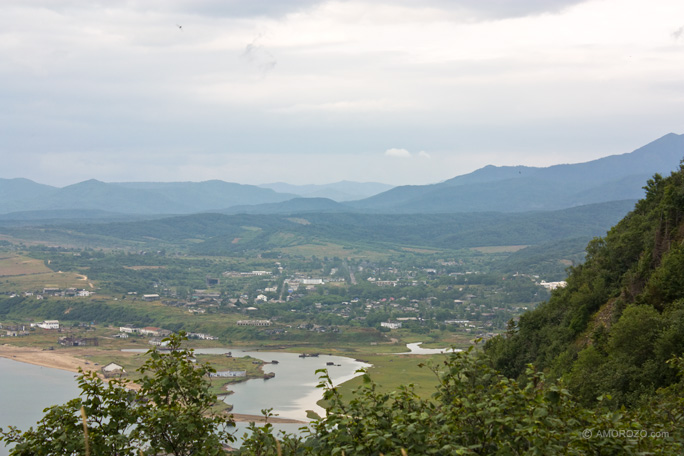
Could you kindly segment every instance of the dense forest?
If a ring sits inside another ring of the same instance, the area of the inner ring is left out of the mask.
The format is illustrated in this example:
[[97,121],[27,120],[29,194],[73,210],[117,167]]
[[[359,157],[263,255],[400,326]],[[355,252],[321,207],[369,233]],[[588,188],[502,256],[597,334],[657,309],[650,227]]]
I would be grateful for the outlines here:
[[666,362],[684,351],[684,201],[684,166],[666,179],[657,174],[647,182],[646,197],[637,203],[634,209],[602,238],[596,238],[588,244],[586,262],[571,269],[566,288],[555,291],[549,300],[510,324],[507,333],[488,342],[487,351],[497,369],[512,378],[523,378],[527,364],[564,379],[572,392],[586,405],[593,405],[601,392],[610,394],[615,405],[637,406],[654,394],[657,389],[673,384],[678,380],[676,371]]

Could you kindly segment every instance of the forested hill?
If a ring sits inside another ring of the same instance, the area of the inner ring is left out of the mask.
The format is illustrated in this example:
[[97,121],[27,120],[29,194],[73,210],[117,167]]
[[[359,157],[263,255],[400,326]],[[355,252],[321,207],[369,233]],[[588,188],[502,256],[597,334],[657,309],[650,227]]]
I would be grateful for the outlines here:
[[610,230],[605,237],[595,239],[588,245],[586,263],[571,269],[566,288],[555,291],[549,301],[521,317],[518,323],[510,328],[507,334],[491,340],[486,347],[497,368],[508,376],[517,377],[523,374],[526,364],[530,363],[557,376],[563,376],[572,391],[588,405],[601,393],[610,393],[615,404],[635,405],[658,389],[677,381],[675,371],[666,362],[676,355],[681,356],[684,350],[684,165],[667,179],[657,175],[647,183],[645,196],[626,217]]
[[302,213],[294,215],[212,214],[200,214],[134,222],[86,223],[76,220],[70,223],[32,226],[0,223],[0,233],[22,239],[39,239],[54,242],[79,239],[81,244],[114,247],[138,246],[143,249],[164,248],[167,244],[185,245],[190,253],[208,255],[242,254],[247,251],[258,251],[323,242],[330,242],[346,246],[357,245],[373,246],[377,248],[423,247],[446,249],[504,245],[533,245],[581,236],[591,237],[602,234],[633,206],[634,201],[616,201],[608,203],[573,208],[560,211],[513,214],[499,214],[495,213],[396,215],[333,213]]

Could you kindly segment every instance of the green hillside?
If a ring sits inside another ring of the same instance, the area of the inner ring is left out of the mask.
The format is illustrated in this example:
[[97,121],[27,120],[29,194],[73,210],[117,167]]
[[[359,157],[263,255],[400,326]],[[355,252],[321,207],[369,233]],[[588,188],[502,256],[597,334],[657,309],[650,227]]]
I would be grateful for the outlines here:
[[128,222],[90,223],[75,219],[70,223],[46,225],[44,221],[23,221],[22,226],[0,225],[0,233],[26,240],[38,240],[75,245],[114,247],[167,248],[171,245],[195,254],[210,255],[236,254],[249,250],[267,250],[323,242],[331,242],[343,245],[362,245],[376,248],[419,247],[446,249],[509,245],[536,245],[580,236],[591,237],[603,234],[632,207],[633,201],[616,201],[549,212],[535,212],[516,214],[486,213],[384,215],[380,214],[324,213],[304,213],[292,215],[220,214],[201,214]]
[[564,377],[572,392],[586,404],[592,403],[600,392],[609,393],[616,404],[635,405],[658,389],[677,382],[676,373],[666,362],[675,356],[682,356],[684,348],[684,163],[679,170],[666,178],[656,175],[647,182],[645,198],[603,238],[594,238],[587,247],[586,262],[571,269],[566,288],[555,291],[549,301],[521,317],[506,334],[490,341],[486,348],[496,367],[510,377],[522,376],[529,362],[557,377]]

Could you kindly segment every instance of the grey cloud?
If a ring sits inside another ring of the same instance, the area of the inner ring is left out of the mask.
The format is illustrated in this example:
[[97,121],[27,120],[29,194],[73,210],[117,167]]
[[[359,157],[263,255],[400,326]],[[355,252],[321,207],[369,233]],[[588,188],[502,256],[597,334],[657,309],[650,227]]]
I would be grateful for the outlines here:
[[[473,19],[479,19],[517,17],[557,12],[574,5],[589,0],[425,0],[418,2],[414,0],[380,0],[390,5],[402,4],[407,7],[423,8],[429,6],[448,11],[452,10],[469,12]],[[248,1],[240,0],[176,0],[178,7],[187,12],[202,15],[234,16],[239,17],[260,16],[277,17],[310,8],[329,0],[252,0]]]
[[287,14],[310,8],[316,5],[324,2],[324,0],[251,0],[247,1],[241,0],[181,0],[176,2],[179,8],[187,13],[200,15],[238,17],[253,17],[257,16],[272,17],[280,17]]
[[[585,2],[590,0],[475,0],[427,0],[419,2],[412,0],[399,0],[399,2],[405,6],[417,6],[421,7],[430,6],[447,11],[464,11],[470,14],[470,19],[478,20],[489,19],[499,19],[515,17],[520,17],[559,12],[571,6]],[[398,4],[397,0],[393,0],[387,4]]]
[[[143,11],[175,13],[211,17],[279,17],[314,7],[331,0],[159,0],[130,0],[118,2],[109,0],[92,0],[85,3],[79,0],[25,0],[22,5],[49,9],[60,12],[77,9],[119,8]],[[425,0],[418,2],[414,0],[375,0],[390,5],[400,4],[410,8],[434,7],[445,11],[465,12],[473,20],[496,19],[511,17],[517,17],[558,12],[568,7],[590,0]]]
[[326,0],[126,0],[122,1],[108,0],[90,0],[86,2],[79,0],[25,0],[21,2],[22,7],[27,7],[47,9],[60,13],[76,10],[97,9],[115,9],[145,11],[145,12],[186,14],[213,17],[278,17],[294,12],[309,8]]
[[672,33],[672,36],[675,41],[679,41],[679,40],[682,36],[684,33],[684,26],[682,27],[681,27]]
[[262,45],[257,43],[261,39],[262,35],[258,35],[251,43],[247,44],[244,51],[241,56],[244,60],[253,65],[263,74],[264,74],[274,69],[277,63],[275,57]]

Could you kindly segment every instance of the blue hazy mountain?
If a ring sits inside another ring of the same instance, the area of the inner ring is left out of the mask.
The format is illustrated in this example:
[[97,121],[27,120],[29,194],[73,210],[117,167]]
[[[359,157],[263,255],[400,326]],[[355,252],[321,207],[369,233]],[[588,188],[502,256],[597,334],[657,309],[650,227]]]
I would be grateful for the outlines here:
[[315,185],[296,185],[279,182],[258,185],[263,188],[269,188],[277,192],[293,194],[307,198],[326,198],[338,202],[352,201],[367,198],[389,190],[394,187],[391,185],[373,182],[363,182],[341,181],[336,183]]
[[285,201],[296,197],[296,195],[278,193],[272,190],[250,185],[244,185],[214,180],[203,182],[143,183],[106,183],[93,179],[61,188],[38,184],[26,179],[0,179],[0,213],[9,213],[21,211],[96,210],[125,214],[183,214],[215,210],[237,205],[271,203]]
[[[643,197],[643,184],[656,173],[666,175],[677,168],[684,155],[684,135],[669,134],[632,152],[577,164],[566,164],[547,167],[508,166],[502,167],[490,166],[432,185],[401,186],[382,191],[388,187],[384,184],[343,182],[327,185],[295,186],[287,184],[265,184],[268,188],[220,181],[155,183],[151,182],[123,183],[107,183],[91,180],[61,188],[36,183],[27,179],[0,179],[0,215],[16,212],[89,210],[123,214],[186,214],[204,212],[281,214],[299,212],[424,213],[497,212],[517,212],[553,210],[618,200],[636,200]],[[351,201],[345,199],[363,193],[372,193],[383,191],[370,197]]]
[[684,155],[684,135],[669,134],[630,153],[615,155],[583,163],[558,165],[544,168],[520,166],[495,167],[490,165],[465,175],[459,176],[437,184],[417,186],[400,186],[375,196],[347,204],[358,210],[388,213],[499,211],[504,212],[518,212],[534,210],[552,210],[614,200],[637,199],[643,197],[643,184],[656,173],[667,175],[677,169]]

